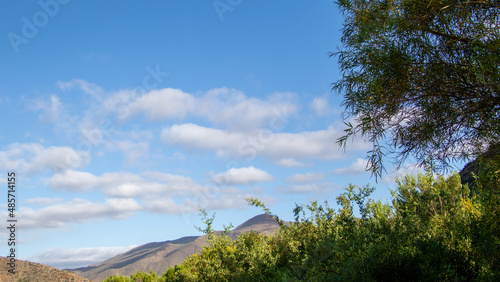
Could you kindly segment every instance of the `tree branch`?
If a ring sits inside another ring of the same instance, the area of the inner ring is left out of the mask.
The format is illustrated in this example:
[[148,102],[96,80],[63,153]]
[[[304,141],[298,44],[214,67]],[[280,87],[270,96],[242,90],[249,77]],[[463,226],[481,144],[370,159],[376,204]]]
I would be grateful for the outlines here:
[[489,0],[485,1],[472,1],[462,2],[451,5],[446,6],[442,8],[441,9],[441,10],[445,10],[453,6],[472,5],[484,5],[490,8],[496,8],[500,7],[499,5],[492,4]]
[[432,29],[428,29],[424,31],[426,31],[435,35],[444,37],[450,39],[459,41],[467,43],[469,43],[473,41],[472,39],[461,37],[459,37],[455,35],[442,32]]

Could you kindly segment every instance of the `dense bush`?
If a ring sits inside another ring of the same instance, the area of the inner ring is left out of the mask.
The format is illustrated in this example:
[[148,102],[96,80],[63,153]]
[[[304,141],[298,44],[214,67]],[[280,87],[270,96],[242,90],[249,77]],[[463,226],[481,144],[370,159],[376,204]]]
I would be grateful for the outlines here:
[[333,281],[358,280],[367,281],[432,280],[494,280],[500,278],[499,267],[498,191],[500,173],[496,164],[481,173],[472,196],[467,186],[462,186],[458,174],[448,177],[427,175],[406,176],[392,193],[393,198],[391,204],[368,199],[374,188],[368,186],[358,187],[351,185],[337,198],[338,210],[333,210],[326,201],[321,205],[316,202],[303,206],[297,205],[294,211],[295,221],[286,225],[257,199],[249,199],[250,204],[259,207],[277,219],[281,226],[276,235],[268,236],[252,232],[240,235],[235,241],[225,234],[216,237],[211,228],[213,217],[209,219],[203,209],[204,220],[207,226],[204,230],[209,236],[209,245],[203,248],[200,253],[191,255],[181,265],[170,268],[160,277],[153,273],[147,274],[140,272],[130,277],[110,277],[105,282],[132,281]]

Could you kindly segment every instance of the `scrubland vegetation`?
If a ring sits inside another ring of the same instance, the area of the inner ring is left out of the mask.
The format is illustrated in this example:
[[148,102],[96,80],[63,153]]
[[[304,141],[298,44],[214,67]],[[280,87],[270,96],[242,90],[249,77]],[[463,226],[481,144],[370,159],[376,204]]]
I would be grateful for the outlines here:
[[[214,217],[209,218],[203,209],[202,213],[206,226],[205,231],[209,237],[209,245],[203,248],[200,253],[191,255],[182,264],[168,269],[161,275],[139,272],[129,277],[113,276],[106,278],[105,282],[132,281],[403,281],[445,281],[496,280],[500,278],[500,259],[498,218],[500,175],[500,161],[497,157],[483,162],[480,172],[471,188],[461,184],[459,175],[455,174],[446,178],[442,176],[434,176],[430,173],[416,177],[409,175],[398,181],[397,187],[392,193],[392,203],[384,203],[368,198],[375,188],[369,186],[359,187],[351,185],[336,199],[338,209],[331,208],[328,202],[321,203],[313,202],[307,205],[297,205],[294,211],[295,221],[288,225],[283,223],[277,215],[272,215],[282,224],[277,234],[268,236],[252,232],[243,234],[233,241],[227,234],[216,236],[211,228]],[[256,199],[249,199],[250,204],[264,209],[266,213],[271,214],[270,210]]]

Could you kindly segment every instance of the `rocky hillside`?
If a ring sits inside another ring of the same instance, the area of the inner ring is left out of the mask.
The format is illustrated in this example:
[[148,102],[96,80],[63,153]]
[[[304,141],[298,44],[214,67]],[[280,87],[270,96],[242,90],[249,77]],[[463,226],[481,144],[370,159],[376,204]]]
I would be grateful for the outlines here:
[[[479,168],[480,163],[478,159],[474,159],[476,160],[472,161],[465,165],[465,166],[459,173],[463,185],[468,184],[470,188],[475,186],[474,183],[474,178],[473,174],[474,174],[478,175],[480,166]],[[487,152],[482,155],[483,160],[484,159],[493,159],[497,158],[497,162],[500,154],[500,143],[496,143],[498,144],[491,145]]]
[[75,274],[68,271],[61,270],[45,265],[26,261],[16,260],[16,274],[12,274],[8,272],[9,268],[6,264],[10,261],[5,257],[0,257],[0,281],[4,282],[15,281],[27,281],[34,282],[38,281],[42,282],[53,281],[67,282],[71,281],[76,282],[90,281],[89,279],[81,277]]

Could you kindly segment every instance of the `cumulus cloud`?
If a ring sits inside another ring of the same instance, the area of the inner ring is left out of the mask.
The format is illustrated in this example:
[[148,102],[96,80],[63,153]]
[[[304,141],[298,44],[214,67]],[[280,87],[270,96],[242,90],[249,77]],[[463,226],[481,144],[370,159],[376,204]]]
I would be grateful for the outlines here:
[[287,123],[286,117],[297,111],[297,106],[292,102],[295,95],[291,93],[276,93],[265,100],[254,98],[248,98],[240,91],[234,89],[224,88],[219,88],[208,91],[204,96],[197,99],[196,110],[196,115],[206,118],[216,125],[225,125],[230,128],[246,128],[269,127],[278,120],[282,123]]
[[70,190],[85,191],[95,187],[102,191],[106,196],[120,198],[130,198],[141,197],[145,195],[158,194],[166,194],[174,196],[188,196],[196,194],[204,188],[187,177],[158,172],[148,172],[144,173],[145,178],[136,174],[125,172],[119,172],[105,173],[100,176],[96,176],[90,173],[70,170],[62,173],[56,174],[48,180],[48,185],[54,189],[59,190]]
[[106,114],[111,114],[116,116],[120,120],[125,120],[137,114],[139,106],[135,104],[138,97],[136,91],[132,90],[121,90],[111,94],[101,103],[102,111]]
[[175,125],[169,128],[163,128],[161,135],[161,139],[164,143],[174,145],[180,145],[189,150],[236,150],[236,146],[246,138],[245,134],[240,132],[232,132],[211,128],[201,126],[190,123],[187,124]]
[[71,168],[78,168],[87,164],[90,158],[86,152],[80,152],[68,147],[57,147],[53,146],[49,147],[44,147],[42,144],[32,143],[23,144],[15,143],[7,147],[6,151],[0,151],[0,168],[7,170],[17,170],[28,175],[33,175],[41,172],[47,170],[54,172],[59,172]]
[[30,261],[40,263],[61,269],[71,269],[88,266],[108,259],[137,247],[137,245],[130,245],[132,246],[121,247],[123,246],[115,247],[102,247],[80,248],[64,248],[66,247],[51,248],[44,251],[29,258]]
[[[269,130],[258,130],[248,133],[210,128],[188,123],[189,124],[174,125],[162,130],[161,138],[164,143],[170,145],[177,145],[183,147],[188,150],[197,150],[212,151],[217,153],[217,155],[230,155],[236,158],[243,159],[250,161],[259,155],[269,158],[279,164],[288,159],[298,160],[316,159],[325,160],[342,159],[345,153],[333,143],[342,135],[342,131],[330,126],[327,130],[310,131],[295,133],[274,133]],[[368,146],[363,142],[355,140],[348,150],[355,150],[364,149]]]
[[365,159],[358,158],[348,167],[336,169],[334,171],[335,174],[355,174],[363,172],[365,172],[365,170],[367,166],[368,161]]
[[[175,120],[183,120],[187,118],[198,118],[210,122],[216,126],[231,129],[252,129],[265,127],[274,130],[281,129],[289,122],[288,117],[298,112],[297,95],[289,92],[276,92],[265,98],[248,97],[241,91],[225,87],[213,89],[202,93],[193,94],[184,92],[179,89],[167,88],[141,92],[134,89],[124,89],[107,93],[98,85],[79,79],[75,79],[68,82],[58,82],[59,88],[64,91],[75,88],[79,88],[85,93],[95,98],[96,103],[88,109],[84,117],[78,124],[82,133],[86,129],[93,128],[96,120],[117,117],[120,121],[129,120],[137,116],[142,115],[153,121],[174,119]],[[53,97],[50,108],[47,104],[42,105],[46,112],[42,115],[44,119],[53,119],[57,114],[57,110],[61,109],[61,103],[57,97]]]
[[[197,212],[199,206],[216,209],[235,208],[246,206],[244,199],[253,196],[248,193],[227,185],[247,184],[266,181],[270,181],[274,178],[267,172],[251,166],[242,168],[232,169],[213,177],[215,184],[220,184],[222,180],[224,185],[200,185],[189,177],[156,171],[147,171],[139,175],[127,172],[119,172],[105,173],[99,176],[86,172],[70,170],[56,174],[47,180],[47,185],[53,189],[58,190],[87,191],[94,189],[101,192],[106,196],[115,199],[138,199],[145,209],[151,212],[163,214],[163,213],[174,214]],[[29,202],[33,204],[49,202],[49,199],[34,199]],[[55,202],[56,206],[61,203]]]
[[191,94],[185,93],[178,89],[166,88],[167,89],[154,90],[140,97],[130,105],[132,115],[143,112],[150,120],[156,120],[172,118],[180,119],[184,118],[186,114],[194,109],[195,103],[195,99]]
[[236,168],[232,168],[224,173],[214,175],[212,178],[214,182],[220,185],[231,185],[250,184],[258,182],[262,182],[269,181],[273,180],[273,177],[267,172],[263,170],[250,166],[251,167]]
[[249,128],[268,127],[279,123],[281,127],[288,122],[286,117],[297,112],[297,107],[293,101],[295,95],[290,93],[275,93],[266,99],[250,98],[240,91],[234,89],[224,88],[212,89],[202,95],[198,96],[184,92],[178,89],[166,88],[158,90],[153,90],[141,95],[131,90],[122,90],[114,93],[103,102],[103,107],[109,113],[113,112],[121,119],[129,119],[140,114],[144,115],[151,120],[158,120],[173,119],[182,120],[188,116],[201,118],[219,126],[225,126],[229,128]]
[[291,183],[307,183],[319,181],[324,180],[325,176],[324,173],[318,172],[307,172],[309,173],[299,174],[295,174],[288,178],[284,180]]
[[99,202],[95,203],[85,199],[75,199],[69,202],[59,203],[45,207],[36,210],[31,208],[21,208],[19,212],[19,218],[24,219],[19,224],[21,229],[36,229],[64,227],[68,224],[76,223],[80,223],[95,219],[113,218],[120,219],[128,217],[137,211],[143,209],[134,199],[108,199],[104,202]]
[[[129,200],[134,197],[140,199],[145,209],[151,212],[173,214],[196,212],[199,205],[216,209],[233,208],[240,207],[244,202],[245,198],[251,196],[245,192],[234,188],[228,187],[221,189],[217,187],[198,184],[188,177],[155,171],[148,171],[140,175],[124,172],[105,173],[100,176],[96,176],[90,173],[75,171],[66,171],[51,177],[48,181],[48,185],[54,189],[85,191],[94,187],[109,197],[115,200]],[[272,180],[272,177],[267,172],[251,167],[241,169],[234,172],[229,169],[228,173],[235,173],[234,183],[241,183]],[[65,210],[57,202],[51,209]],[[48,225],[54,227],[61,226],[49,220]],[[87,203],[78,201],[74,205],[82,205]],[[33,203],[46,201],[41,199],[32,201]]]
[[57,190],[61,190],[84,191],[89,190],[95,186],[99,183],[99,178],[91,173],[79,171],[71,170],[67,170],[60,173],[54,174],[48,181],[48,186],[54,188]]
[[311,103],[310,102],[309,108],[313,110],[318,116],[322,116],[327,115],[333,113],[335,113],[335,110],[331,108],[329,103],[326,97],[315,97]]

